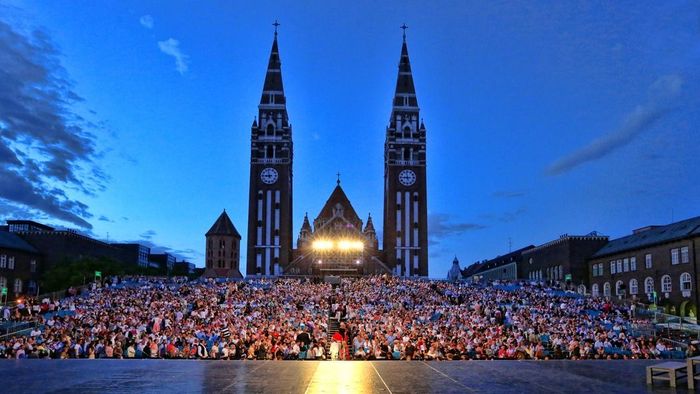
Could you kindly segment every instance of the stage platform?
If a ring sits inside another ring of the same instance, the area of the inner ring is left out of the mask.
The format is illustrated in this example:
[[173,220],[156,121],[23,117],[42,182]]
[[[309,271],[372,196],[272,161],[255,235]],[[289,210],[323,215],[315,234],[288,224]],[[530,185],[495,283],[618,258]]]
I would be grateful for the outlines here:
[[542,393],[596,393],[687,392],[684,380],[675,391],[659,383],[648,387],[645,382],[645,367],[659,361],[457,361],[453,362],[389,361],[366,362],[360,361],[209,361],[184,360],[1,360],[0,365],[1,391],[7,393],[92,393],[115,392],[144,393],[227,393],[231,392],[260,393]]

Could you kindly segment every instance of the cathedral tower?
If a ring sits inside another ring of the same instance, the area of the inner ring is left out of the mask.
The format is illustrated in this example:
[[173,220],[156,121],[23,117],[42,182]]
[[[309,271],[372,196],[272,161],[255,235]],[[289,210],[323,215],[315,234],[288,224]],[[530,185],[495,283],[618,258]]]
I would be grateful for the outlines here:
[[427,198],[426,173],[426,131],[423,122],[419,117],[419,110],[408,53],[404,26],[404,33],[396,87],[391,116],[386,131],[385,145],[383,247],[387,266],[393,269],[396,276],[428,276]]
[[292,251],[292,167],[293,158],[292,128],[288,118],[282,80],[280,60],[277,39],[277,25],[275,21],[275,33],[260,102],[258,116],[251,127],[251,151],[249,209],[247,253],[247,275],[277,275],[281,273],[281,269],[291,261]]

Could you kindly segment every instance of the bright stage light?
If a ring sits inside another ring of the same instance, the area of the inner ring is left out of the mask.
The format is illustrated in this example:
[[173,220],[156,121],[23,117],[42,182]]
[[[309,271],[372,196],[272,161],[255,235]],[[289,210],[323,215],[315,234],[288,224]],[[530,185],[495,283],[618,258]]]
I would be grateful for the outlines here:
[[324,250],[329,250],[333,248],[333,242],[329,240],[314,240],[312,244],[312,248],[315,250],[323,251]]
[[324,239],[320,239],[312,242],[312,249],[316,251],[323,251],[338,250],[343,252],[356,251],[360,251],[364,250],[364,244],[362,241],[358,240],[343,239],[336,241]]
[[339,250],[344,251],[360,251],[364,249],[364,243],[361,241],[344,239],[339,241],[337,246]]

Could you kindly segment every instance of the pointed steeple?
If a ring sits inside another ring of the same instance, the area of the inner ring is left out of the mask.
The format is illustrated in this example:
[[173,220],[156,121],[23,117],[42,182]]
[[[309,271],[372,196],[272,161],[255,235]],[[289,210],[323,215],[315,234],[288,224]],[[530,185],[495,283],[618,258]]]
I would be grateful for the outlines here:
[[224,210],[210,229],[206,234],[206,236],[217,235],[230,235],[240,239],[241,237],[224,209]]
[[281,70],[281,64],[278,47],[277,36],[277,27],[279,24],[275,21],[275,32],[264,83],[259,108],[261,109],[285,109],[286,100],[284,94]]
[[372,219],[371,214],[368,214],[367,222],[365,227],[363,233],[369,242],[369,246],[374,249],[378,249],[378,241]]
[[311,236],[313,232],[308,218],[308,213],[305,213],[303,223],[297,241],[297,248],[303,248],[307,243]]
[[371,233],[376,234],[372,219],[371,214],[369,214],[368,217],[365,228],[363,232],[367,234],[367,233]]
[[308,217],[308,213],[305,213],[305,214],[302,227],[301,230],[302,232],[307,231],[310,233],[312,230]]
[[394,109],[409,110],[417,110],[418,106],[411,68],[405,36],[405,25],[403,25],[404,33],[400,59],[398,69],[398,74],[393,105]]

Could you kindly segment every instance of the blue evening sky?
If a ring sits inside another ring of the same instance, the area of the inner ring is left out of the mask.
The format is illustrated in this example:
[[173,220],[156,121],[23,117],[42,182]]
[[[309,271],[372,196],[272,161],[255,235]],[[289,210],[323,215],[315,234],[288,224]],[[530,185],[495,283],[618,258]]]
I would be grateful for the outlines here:
[[[305,1],[293,2],[241,1],[0,1],[0,18],[20,32],[45,31],[76,93],[83,99],[69,108],[91,121],[97,152],[91,162],[107,176],[98,191],[88,195],[76,187],[65,187],[65,198],[86,204],[78,215],[92,226],[92,235],[113,241],[142,240],[169,248],[203,267],[204,234],[225,207],[246,241],[250,127],[257,108],[273,35],[272,21],[280,19],[279,47],[294,144],[294,235],[296,239],[305,212],[315,218],[334,186],[339,170],[343,187],[363,221],[370,212],[381,231],[383,180],[383,144],[397,72],[401,42],[400,24],[408,23],[407,40],[421,113],[427,128],[430,253],[430,276],[444,277],[455,254],[463,265],[509,252],[509,238],[513,248],[548,242],[564,233],[585,234],[595,230],[617,238],[636,228],[700,215],[700,129],[700,3],[696,1],[543,1],[521,2],[481,1]],[[5,217],[24,211],[43,222],[80,227],[28,204],[14,203],[12,194],[0,196],[10,206]]]

